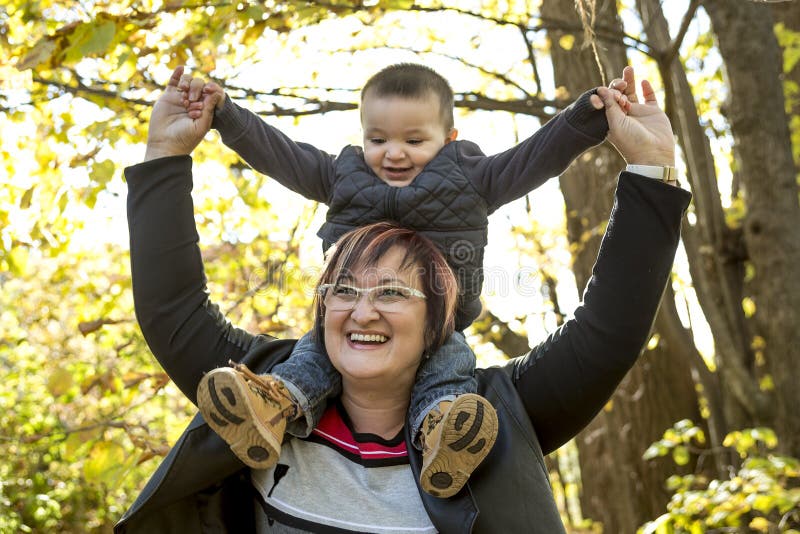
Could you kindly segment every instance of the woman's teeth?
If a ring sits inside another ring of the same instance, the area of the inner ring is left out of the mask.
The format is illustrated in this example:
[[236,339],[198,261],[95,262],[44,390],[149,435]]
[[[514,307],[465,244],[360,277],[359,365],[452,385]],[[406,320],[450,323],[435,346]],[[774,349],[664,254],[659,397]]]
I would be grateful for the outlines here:
[[367,334],[350,333],[350,340],[356,342],[371,342],[382,343],[387,341],[387,337],[379,334],[373,334],[365,335]]

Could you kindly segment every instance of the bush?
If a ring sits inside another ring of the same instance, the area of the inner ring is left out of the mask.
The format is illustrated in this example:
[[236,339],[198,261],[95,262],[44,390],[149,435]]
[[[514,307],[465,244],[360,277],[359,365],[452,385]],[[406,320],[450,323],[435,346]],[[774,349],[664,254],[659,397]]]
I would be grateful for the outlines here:
[[800,463],[798,459],[772,453],[777,448],[777,439],[773,431],[767,428],[752,428],[732,432],[724,438],[724,451],[703,451],[695,446],[705,442],[703,432],[690,421],[684,420],[665,432],[664,437],[649,448],[644,455],[645,459],[671,454],[678,465],[684,465],[692,453],[734,453],[741,461],[740,466],[729,466],[729,476],[724,479],[710,479],[705,475],[691,474],[683,476],[673,475],[667,481],[667,486],[673,493],[665,514],[639,528],[638,534],[656,534],[726,532],[800,533]]

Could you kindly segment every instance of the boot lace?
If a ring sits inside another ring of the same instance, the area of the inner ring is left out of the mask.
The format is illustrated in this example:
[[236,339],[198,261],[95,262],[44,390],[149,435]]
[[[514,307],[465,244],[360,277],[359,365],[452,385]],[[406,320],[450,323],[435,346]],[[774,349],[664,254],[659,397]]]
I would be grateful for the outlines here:
[[294,398],[286,389],[284,385],[274,379],[262,376],[251,371],[246,365],[229,360],[228,364],[235,370],[243,375],[251,390],[265,401],[279,406],[282,404],[281,399],[288,401],[289,405],[278,412],[268,423],[272,425],[276,424],[280,419],[285,418],[292,420],[298,417],[302,411],[298,403]]
[[424,419],[418,435],[418,439],[421,450],[426,451],[429,446],[426,442],[427,436],[429,436],[438,423],[444,418],[444,413],[437,408],[433,408]]

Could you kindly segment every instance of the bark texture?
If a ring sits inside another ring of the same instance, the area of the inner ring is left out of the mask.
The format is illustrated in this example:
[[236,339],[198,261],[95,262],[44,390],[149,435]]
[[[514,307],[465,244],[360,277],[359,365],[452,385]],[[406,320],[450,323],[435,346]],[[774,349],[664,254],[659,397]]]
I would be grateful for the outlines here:
[[[633,533],[643,523],[663,513],[668,497],[663,481],[676,471],[671,461],[646,461],[641,458],[644,451],[678,420],[686,418],[700,421],[688,359],[692,354],[680,350],[686,338],[672,341],[668,332],[654,349],[646,351],[625,379],[607,407],[577,439],[581,465],[584,513],[589,518],[602,522],[605,532]],[[568,237],[574,249],[574,270],[578,287],[583,287],[588,279],[610,209],[616,175],[625,165],[612,147],[603,146],[588,153],[572,165],[560,180],[567,211]],[[571,95],[577,95],[589,86],[603,83],[591,48],[582,48],[583,33],[560,30],[548,30],[556,85],[565,87]],[[544,0],[541,14],[547,25],[556,20],[559,28],[573,28],[580,23],[572,0]],[[625,52],[620,41],[602,40],[598,42],[599,55],[607,80],[619,76],[626,63]],[[615,3],[603,3],[596,21],[612,35],[621,32]],[[673,306],[662,306],[658,322],[674,325],[677,318]],[[575,45],[568,50],[558,45],[566,32],[575,36]]]
[[797,456],[800,452],[800,330],[800,279],[796,276],[800,261],[800,209],[796,171],[792,156],[788,123],[782,86],[774,82],[782,77],[782,56],[773,30],[774,22],[770,6],[745,0],[705,0],[703,5],[711,20],[725,68],[730,94],[726,108],[734,139],[734,158],[746,205],[746,214],[742,227],[748,259],[755,273],[747,288],[756,308],[751,332],[764,340],[765,369],[774,384],[767,414],[759,413],[758,422],[775,427],[783,450]]

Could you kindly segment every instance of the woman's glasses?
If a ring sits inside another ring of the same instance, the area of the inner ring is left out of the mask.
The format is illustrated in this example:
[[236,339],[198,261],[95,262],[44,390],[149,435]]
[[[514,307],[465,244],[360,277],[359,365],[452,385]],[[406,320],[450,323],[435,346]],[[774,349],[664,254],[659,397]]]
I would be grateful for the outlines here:
[[322,298],[327,309],[334,311],[352,311],[362,296],[366,295],[369,303],[377,310],[381,312],[401,312],[414,298],[425,299],[425,294],[416,289],[397,285],[383,285],[370,288],[361,288],[340,284],[323,284],[318,287],[317,292]]

